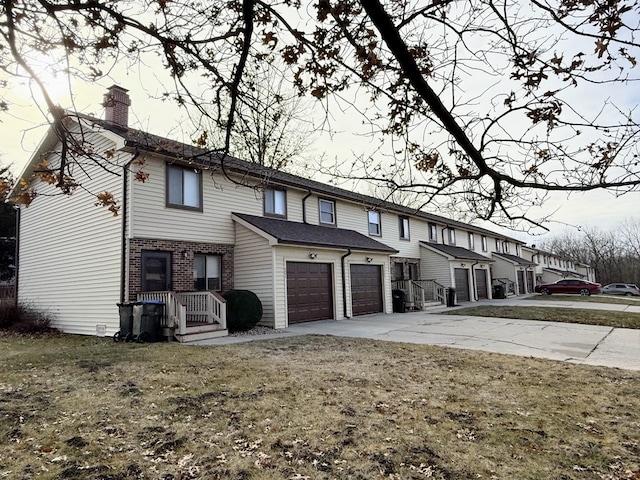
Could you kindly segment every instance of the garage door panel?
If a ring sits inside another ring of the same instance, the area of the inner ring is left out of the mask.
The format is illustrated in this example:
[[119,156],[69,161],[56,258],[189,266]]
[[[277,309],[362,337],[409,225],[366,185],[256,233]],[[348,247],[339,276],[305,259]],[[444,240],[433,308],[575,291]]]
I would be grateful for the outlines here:
[[330,319],[334,318],[333,307],[333,282],[331,265],[322,263],[292,262],[287,262],[287,288],[288,320],[289,324],[318,320]]
[[455,283],[456,294],[458,302],[466,301],[470,301],[468,275],[469,269],[456,268],[454,269]]
[[382,267],[377,265],[365,265],[353,264],[350,267],[351,281],[352,312],[354,316],[373,313],[379,313],[383,311],[382,288]]
[[477,295],[478,299],[488,299],[487,286],[487,272],[484,270],[475,270],[476,280],[476,285]]

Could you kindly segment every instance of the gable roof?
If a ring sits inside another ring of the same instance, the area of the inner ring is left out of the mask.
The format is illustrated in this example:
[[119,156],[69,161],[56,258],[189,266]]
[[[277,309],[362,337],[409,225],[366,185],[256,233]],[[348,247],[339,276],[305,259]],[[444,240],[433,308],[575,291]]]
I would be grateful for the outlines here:
[[475,260],[483,262],[494,262],[494,260],[462,247],[442,244],[433,243],[421,241],[421,245],[436,251],[436,252],[441,253],[456,260]]
[[515,264],[524,266],[527,265],[536,265],[536,263],[518,256],[505,253],[492,252],[492,256],[493,255],[503,258]]
[[473,225],[378,199],[377,198],[302,177],[230,156],[221,154],[139,130],[122,126],[84,114],[68,113],[73,117],[86,121],[100,128],[118,135],[124,139],[126,148],[133,152],[145,151],[174,158],[176,162],[195,163],[199,166],[215,169],[223,169],[228,173],[232,172],[245,176],[267,180],[271,183],[284,186],[288,186],[358,203],[370,208],[392,211],[399,214],[417,217],[432,222],[451,227],[506,239],[518,244],[524,244],[525,242]]
[[[115,134],[123,140],[124,150],[132,153],[147,152],[168,157],[185,164],[194,164],[198,167],[212,169],[224,169],[224,173],[235,173],[243,176],[265,180],[273,184],[298,188],[316,193],[361,204],[368,208],[391,211],[403,215],[417,217],[427,221],[467,231],[475,232],[509,240],[518,244],[524,244],[525,242],[489,230],[452,219],[381,200],[377,198],[302,177],[254,163],[194,146],[139,130],[127,127],[88,115],[75,112],[67,112],[69,120],[86,123],[91,128],[95,128],[111,135]],[[57,140],[51,127],[47,136],[47,143]],[[28,173],[29,166],[26,166],[21,175]]]
[[244,221],[276,239],[279,244],[294,245],[301,245],[319,247],[336,248],[387,253],[398,253],[398,251],[384,244],[355,231],[345,229],[308,224],[284,220],[237,213],[232,213],[234,217]]

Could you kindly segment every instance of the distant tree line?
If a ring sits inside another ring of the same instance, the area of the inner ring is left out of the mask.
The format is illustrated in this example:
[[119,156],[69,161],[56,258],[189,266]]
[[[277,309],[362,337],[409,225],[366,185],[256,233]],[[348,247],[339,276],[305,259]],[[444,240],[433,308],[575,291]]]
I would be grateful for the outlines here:
[[616,282],[640,284],[640,219],[630,219],[619,224],[610,230],[604,230],[593,227],[589,227],[578,231],[567,231],[543,242],[540,247],[544,250],[570,258],[577,262],[589,264],[595,268],[597,281],[603,285]]

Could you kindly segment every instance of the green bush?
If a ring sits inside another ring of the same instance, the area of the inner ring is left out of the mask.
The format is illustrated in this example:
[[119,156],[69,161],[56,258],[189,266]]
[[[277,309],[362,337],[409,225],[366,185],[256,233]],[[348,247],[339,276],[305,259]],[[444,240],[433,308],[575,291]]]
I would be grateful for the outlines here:
[[263,310],[261,302],[257,295],[251,291],[247,290],[230,290],[222,294],[227,303],[227,327],[230,333],[249,330],[255,326],[260,320],[262,316]]

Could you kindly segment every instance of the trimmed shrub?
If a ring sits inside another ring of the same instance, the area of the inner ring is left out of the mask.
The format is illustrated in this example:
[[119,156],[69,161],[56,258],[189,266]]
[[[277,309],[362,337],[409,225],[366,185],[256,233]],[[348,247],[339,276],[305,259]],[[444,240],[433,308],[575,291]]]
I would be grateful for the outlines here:
[[230,333],[249,330],[257,325],[262,316],[263,310],[262,305],[260,300],[254,292],[247,290],[230,290],[222,294],[227,303],[227,327]]

